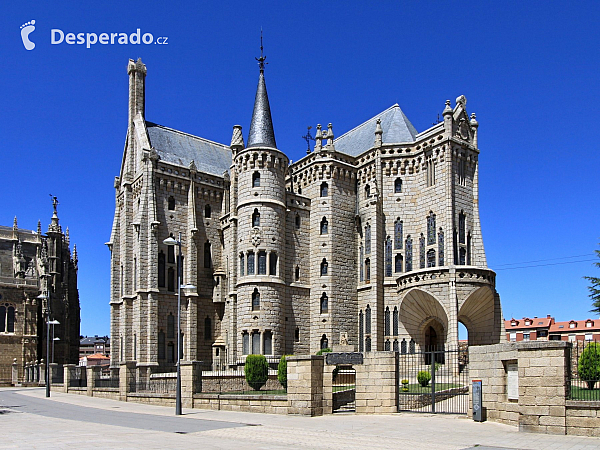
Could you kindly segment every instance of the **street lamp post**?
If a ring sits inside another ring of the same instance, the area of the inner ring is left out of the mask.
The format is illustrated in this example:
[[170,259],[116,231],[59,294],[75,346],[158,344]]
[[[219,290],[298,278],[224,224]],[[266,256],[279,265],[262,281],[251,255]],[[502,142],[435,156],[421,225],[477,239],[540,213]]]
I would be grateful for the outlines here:
[[177,368],[176,401],[176,415],[182,415],[181,394],[181,372],[180,368],[181,356],[181,288],[196,288],[192,285],[181,286],[181,277],[182,273],[181,260],[181,232],[179,232],[177,241],[171,236],[163,241],[164,244],[170,246],[178,245],[177,274],[177,286],[178,284],[177,293]]
[[46,310],[46,336],[47,334],[46,356],[45,375],[46,397],[50,397],[49,357],[50,353],[50,334],[49,330],[50,326],[50,301],[49,291],[47,291],[47,294],[41,293],[37,298],[43,301],[47,301]]

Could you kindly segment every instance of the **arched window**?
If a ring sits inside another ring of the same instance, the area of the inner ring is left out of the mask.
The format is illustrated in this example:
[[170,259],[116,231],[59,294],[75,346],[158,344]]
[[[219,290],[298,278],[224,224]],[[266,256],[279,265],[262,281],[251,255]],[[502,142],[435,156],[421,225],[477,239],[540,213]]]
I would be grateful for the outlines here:
[[274,276],[278,275],[277,274],[277,266],[278,258],[277,253],[273,252],[270,253],[269,264],[269,275]]
[[206,317],[204,323],[204,339],[207,340],[211,340],[212,338],[212,326],[210,317]]
[[394,192],[397,193],[401,193],[402,191],[402,181],[400,178],[396,178],[394,184]]
[[173,342],[169,342],[168,344],[167,361],[168,363],[172,363],[175,362],[175,347]]
[[385,245],[385,276],[387,277],[391,277],[392,275],[392,244],[391,239],[389,236],[386,238]]
[[398,352],[399,350],[399,344],[397,339],[394,339],[393,344],[393,350],[394,352]]
[[362,245],[360,247],[360,258],[359,262],[360,270],[360,282],[363,282],[364,280],[364,267],[362,263],[362,262],[364,259],[364,251]]
[[389,340],[390,339],[386,339],[385,343],[384,344],[384,351],[390,351],[391,349],[391,344]]
[[244,331],[242,334],[242,351],[243,355],[245,355],[249,354],[249,335],[247,331]]
[[436,218],[435,214],[432,213],[434,212],[430,212],[429,216],[427,218],[427,244],[430,245],[435,243],[436,241]]
[[466,263],[466,249],[463,247],[462,246],[459,250],[459,265],[465,265]]
[[260,354],[260,332],[256,331],[252,333],[252,354]]
[[467,249],[466,263],[467,265],[471,265],[471,233],[469,232],[467,236]]
[[368,284],[370,281],[370,273],[371,275],[370,266],[370,260],[368,257],[365,261],[365,280]]
[[328,340],[326,335],[324,334],[323,334],[320,341],[320,347],[321,349],[325,349],[328,348]]
[[169,267],[167,271],[167,290],[171,292],[175,292],[175,271],[173,267]]
[[257,208],[255,208],[255,209],[252,216],[252,226],[255,227],[259,227],[260,225],[260,214]]
[[412,271],[412,239],[410,235],[408,235],[405,243],[406,245],[406,256],[405,267],[405,271],[408,272]]
[[13,333],[15,332],[15,307],[8,303],[6,303],[0,306],[0,332]]
[[402,272],[402,268],[403,258],[401,254],[397,254],[395,257],[395,273],[400,273]]
[[165,262],[165,255],[161,250],[158,255],[158,286],[161,287],[165,287],[165,271],[166,267]]
[[294,338],[295,342],[299,342],[300,340],[300,331],[298,327],[296,327],[295,330],[294,334]]
[[323,182],[320,187],[320,196],[323,197],[327,197],[328,195],[328,184],[325,182]]
[[397,307],[394,307],[393,314],[393,321],[392,319],[393,325],[393,334],[394,336],[398,336],[398,311]]
[[427,251],[427,267],[435,267],[436,263],[435,258],[435,250],[431,249]]
[[443,228],[440,228],[438,234],[438,254],[439,266],[444,266],[444,233],[442,229]]
[[414,354],[416,351],[416,346],[415,342],[413,338],[412,337],[409,343],[409,353]]
[[300,275],[300,271],[299,266],[296,266],[295,271],[295,281],[299,281]]
[[170,313],[167,317],[167,338],[171,339],[175,338],[175,317]]
[[245,270],[244,269],[244,255],[245,254],[241,253],[239,258],[240,260],[240,276],[243,277],[244,275]]
[[402,354],[406,354],[407,352],[407,343],[405,339],[403,338],[401,342],[401,352]]
[[368,335],[372,334],[371,333],[371,309],[369,305],[368,304],[365,310],[365,333]]
[[211,218],[211,206],[207,204],[205,207],[205,218]]
[[370,186],[367,184],[365,187],[365,198],[367,198],[367,199],[371,197]]
[[211,245],[209,241],[207,241],[204,245],[204,267],[207,268],[211,268],[212,266],[212,262]]
[[259,293],[257,288],[255,288],[252,294],[252,310],[255,311],[260,310],[260,293]]
[[466,232],[465,234],[466,227],[466,223],[464,211],[463,213],[462,210],[459,214],[459,228],[458,232],[459,236],[459,243],[464,244],[465,244],[465,238]]
[[425,238],[423,234],[421,232],[421,235],[419,239],[419,253],[420,269],[425,268]]
[[325,258],[323,258],[323,259],[320,266],[320,272],[321,276],[326,276],[328,273],[328,264]]
[[403,233],[403,221],[399,219],[398,217],[394,223],[394,248],[397,249],[402,249]]
[[321,314],[329,313],[328,312],[328,298],[326,294],[327,293],[323,293],[320,299],[320,310]]
[[365,350],[366,352],[370,352],[371,350],[371,337],[366,337],[365,342]]
[[168,246],[167,255],[167,259],[168,263],[173,264],[175,263],[175,252],[174,247],[176,246]]
[[158,359],[160,360],[164,360],[166,356],[166,348],[165,333],[161,330],[158,334]]
[[368,255],[371,253],[371,227],[369,223],[365,226],[365,254]]
[[363,312],[364,311],[360,310],[359,315],[359,352],[363,352],[364,350],[364,317]]
[[321,235],[328,234],[328,222],[326,218],[324,217],[323,217],[320,224],[320,233]]
[[260,187],[260,173],[257,171],[253,173],[252,178],[252,187],[257,188],[255,187]]
[[258,275],[266,275],[266,259],[267,259],[265,251],[259,251],[258,254]]
[[171,195],[168,199],[168,210],[175,210],[175,198],[172,196]]
[[254,275],[255,273],[255,255],[253,251],[249,251],[247,255],[247,265],[248,263],[247,270],[247,274],[250,275]]
[[389,307],[386,307],[384,315],[384,336],[388,336],[391,334],[390,329],[391,322],[390,317],[390,311]]
[[300,229],[301,221],[300,215],[298,214],[296,214],[295,219],[295,223],[296,229]]
[[272,350],[272,332],[268,330],[263,333],[263,344],[264,350],[263,354],[267,355],[271,355],[273,353]]

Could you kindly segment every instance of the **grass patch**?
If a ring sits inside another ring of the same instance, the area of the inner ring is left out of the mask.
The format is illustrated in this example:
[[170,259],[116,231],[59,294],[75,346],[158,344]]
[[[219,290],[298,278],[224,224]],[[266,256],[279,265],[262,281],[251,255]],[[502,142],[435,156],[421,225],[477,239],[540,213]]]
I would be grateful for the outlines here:
[[333,392],[336,392],[348,390],[355,389],[355,385],[345,385],[343,386],[333,386]]
[[258,390],[260,391],[253,390],[241,391],[221,392],[217,394],[236,395],[287,395],[286,389],[280,389],[278,390]]
[[596,388],[591,390],[587,388],[574,385],[571,385],[571,393],[570,398],[573,400],[581,400],[600,401],[600,388]]
[[[413,384],[408,384],[408,391],[403,391],[403,384],[400,388],[400,394],[418,394],[422,393],[424,394],[431,393],[431,385],[424,387],[417,383]],[[438,392],[453,388],[464,387],[460,384],[450,383],[435,383],[435,391]]]

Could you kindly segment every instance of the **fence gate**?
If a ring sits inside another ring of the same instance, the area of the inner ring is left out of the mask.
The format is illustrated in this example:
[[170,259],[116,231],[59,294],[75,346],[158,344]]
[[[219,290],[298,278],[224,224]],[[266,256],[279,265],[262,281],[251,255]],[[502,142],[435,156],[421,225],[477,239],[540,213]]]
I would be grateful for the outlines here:
[[337,365],[333,370],[332,378],[333,404],[333,412],[355,412],[356,371],[351,365]]
[[466,414],[468,410],[468,395],[469,387],[467,350],[446,350],[442,349],[410,353],[400,353],[399,358],[399,387],[398,410],[431,413],[443,413]]

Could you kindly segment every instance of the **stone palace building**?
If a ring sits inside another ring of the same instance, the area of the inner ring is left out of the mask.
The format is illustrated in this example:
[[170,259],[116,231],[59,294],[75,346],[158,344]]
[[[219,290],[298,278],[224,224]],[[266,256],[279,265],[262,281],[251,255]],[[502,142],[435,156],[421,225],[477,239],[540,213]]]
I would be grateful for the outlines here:
[[183,283],[194,287],[182,289],[182,359],[222,362],[250,354],[307,354],[341,342],[361,351],[394,350],[405,352],[434,347],[457,347],[459,321],[467,327],[470,345],[491,344],[505,340],[500,301],[495,289],[495,273],[487,267],[478,211],[478,121],[466,111],[466,97],[460,96],[453,107],[448,100],[443,111],[443,121],[419,133],[396,104],[337,138],[331,125],[317,127],[314,149],[293,165],[276,143],[264,75],[264,59],[261,55],[258,86],[248,138],[245,143],[240,125],[233,126],[231,144],[225,145],[147,121],[144,114],[146,66],[140,61],[129,60],[129,112],[127,137],[119,176],[115,178],[116,209],[109,245],[111,252],[111,365],[134,360],[141,372],[171,365],[176,360],[177,282],[177,248],[162,243],[168,236],[181,237]]

